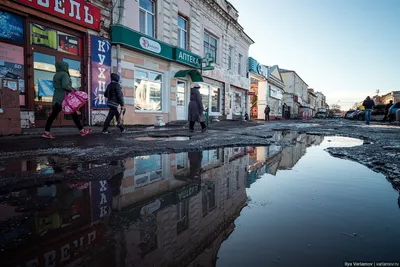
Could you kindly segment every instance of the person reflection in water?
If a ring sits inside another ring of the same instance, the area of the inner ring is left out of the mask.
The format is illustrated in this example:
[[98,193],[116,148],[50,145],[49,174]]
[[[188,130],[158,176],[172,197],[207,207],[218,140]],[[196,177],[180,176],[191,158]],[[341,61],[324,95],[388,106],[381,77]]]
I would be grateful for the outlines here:
[[200,179],[201,170],[202,160],[202,152],[188,152],[189,163],[190,165],[190,170],[189,175],[190,179]]

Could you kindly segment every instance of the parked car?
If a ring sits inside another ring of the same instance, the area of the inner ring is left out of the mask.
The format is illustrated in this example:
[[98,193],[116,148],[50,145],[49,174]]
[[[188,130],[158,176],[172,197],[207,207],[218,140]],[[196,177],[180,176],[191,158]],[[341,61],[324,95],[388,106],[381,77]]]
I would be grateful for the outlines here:
[[361,121],[365,120],[365,111],[363,110],[358,110],[356,114],[354,114],[353,119],[353,120],[357,120]]
[[383,121],[385,117],[385,109],[386,105],[376,105],[373,111],[372,112],[371,116],[371,120],[376,121]]
[[345,119],[349,119],[349,116],[355,112],[355,110],[350,110],[346,112],[344,116]]
[[396,102],[394,105],[389,108],[388,117],[389,121],[394,121],[396,118],[396,113],[398,109],[399,111],[400,106],[400,102]]
[[324,108],[319,108],[317,114],[316,112],[316,116],[314,117],[319,118],[327,118],[328,114],[328,110]]
[[339,119],[343,118],[343,114],[341,113],[334,113],[333,116],[334,117],[332,118]]

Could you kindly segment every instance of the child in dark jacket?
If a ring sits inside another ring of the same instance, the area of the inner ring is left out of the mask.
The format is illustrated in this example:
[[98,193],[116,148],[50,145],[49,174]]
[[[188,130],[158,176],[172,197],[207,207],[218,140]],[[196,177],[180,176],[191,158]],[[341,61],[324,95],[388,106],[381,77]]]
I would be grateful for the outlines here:
[[104,124],[102,133],[103,132],[105,134],[109,134],[108,128],[110,123],[114,116],[115,116],[116,120],[118,124],[117,125],[121,132],[125,131],[124,127],[121,125],[120,120],[120,114],[118,110],[118,106],[120,105],[122,110],[123,108],[124,110],[124,101],[123,96],[122,89],[119,83],[120,79],[119,75],[112,72],[111,77],[111,83],[108,85],[104,95],[108,100],[107,104],[109,108],[109,112]]

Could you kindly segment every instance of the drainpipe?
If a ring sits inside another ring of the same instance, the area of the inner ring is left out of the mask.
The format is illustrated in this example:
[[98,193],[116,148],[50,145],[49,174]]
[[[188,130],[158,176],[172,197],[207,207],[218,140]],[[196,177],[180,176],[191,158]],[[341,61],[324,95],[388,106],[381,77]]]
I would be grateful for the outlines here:
[[[118,24],[122,25],[122,21],[124,16],[125,6],[125,0],[119,0],[118,13],[118,17],[117,24]],[[120,44],[117,44],[116,48],[117,66],[117,71],[118,75],[121,75],[121,48]]]

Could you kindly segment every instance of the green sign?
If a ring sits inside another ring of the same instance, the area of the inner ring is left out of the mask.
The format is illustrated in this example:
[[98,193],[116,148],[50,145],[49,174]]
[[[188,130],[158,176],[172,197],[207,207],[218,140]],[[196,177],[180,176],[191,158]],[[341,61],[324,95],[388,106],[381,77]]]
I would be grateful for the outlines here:
[[169,60],[174,60],[173,55],[173,47],[165,43],[155,39],[142,34],[133,30],[122,25],[111,25],[111,40],[113,44],[119,44],[150,54]]
[[210,70],[214,70],[214,66],[205,66],[207,67],[204,67],[201,69],[205,71]]
[[258,62],[254,58],[250,57],[248,59],[248,68],[250,72],[259,73],[259,69],[258,65],[259,66]]
[[177,47],[174,50],[174,57],[175,61],[179,62],[183,64],[191,66],[196,68],[199,69],[201,68],[201,57],[197,55],[187,51]]

